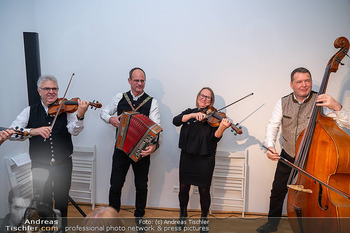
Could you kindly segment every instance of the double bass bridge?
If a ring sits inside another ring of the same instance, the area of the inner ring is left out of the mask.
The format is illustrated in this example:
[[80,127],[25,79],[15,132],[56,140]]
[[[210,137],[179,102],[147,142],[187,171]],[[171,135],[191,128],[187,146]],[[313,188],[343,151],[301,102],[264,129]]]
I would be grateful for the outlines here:
[[309,193],[311,194],[312,192],[313,191],[309,189],[305,189],[303,185],[287,185],[287,187],[296,191],[302,192]]

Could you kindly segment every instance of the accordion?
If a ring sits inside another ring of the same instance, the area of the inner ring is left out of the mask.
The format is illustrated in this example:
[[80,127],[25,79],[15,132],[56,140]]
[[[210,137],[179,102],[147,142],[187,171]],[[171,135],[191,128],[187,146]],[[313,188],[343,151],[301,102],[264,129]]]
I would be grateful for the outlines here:
[[116,148],[121,150],[125,152],[133,161],[137,162],[141,157],[140,153],[142,152],[162,130],[160,126],[144,115],[136,112],[124,112],[120,118],[120,124],[117,133]]

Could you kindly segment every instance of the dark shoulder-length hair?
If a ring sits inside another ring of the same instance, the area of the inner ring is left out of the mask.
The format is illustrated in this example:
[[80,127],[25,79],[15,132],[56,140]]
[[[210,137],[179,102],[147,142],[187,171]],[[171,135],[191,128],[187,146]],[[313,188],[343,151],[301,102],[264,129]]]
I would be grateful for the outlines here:
[[212,107],[214,104],[215,100],[215,96],[213,90],[209,87],[204,87],[198,92],[196,100],[196,107],[199,108],[198,104],[198,100],[199,96],[204,89],[209,90],[211,94],[211,101],[209,106],[207,107]]

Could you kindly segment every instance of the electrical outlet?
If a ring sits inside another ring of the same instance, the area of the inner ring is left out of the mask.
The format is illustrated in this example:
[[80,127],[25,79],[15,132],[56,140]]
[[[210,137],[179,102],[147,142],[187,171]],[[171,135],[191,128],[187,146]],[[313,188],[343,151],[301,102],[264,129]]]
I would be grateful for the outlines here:
[[198,194],[199,193],[198,188],[197,186],[194,186],[193,191],[193,193]]
[[179,191],[179,186],[173,186],[173,191],[174,193],[178,193]]

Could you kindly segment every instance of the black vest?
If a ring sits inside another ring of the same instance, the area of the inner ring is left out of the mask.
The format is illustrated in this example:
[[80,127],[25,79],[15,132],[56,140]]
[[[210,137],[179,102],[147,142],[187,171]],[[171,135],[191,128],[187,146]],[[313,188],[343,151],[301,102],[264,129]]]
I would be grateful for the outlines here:
[[[119,101],[117,109],[117,114],[119,115],[126,111],[132,111],[132,109],[131,107],[123,95],[122,99]],[[149,95],[145,93],[136,101],[133,101],[133,98],[130,91],[128,91],[127,94],[134,108],[137,108]],[[152,102],[152,97],[151,99],[147,101],[144,105],[140,107],[137,111],[138,112],[147,116],[148,117],[150,113],[151,104]]]
[[[119,115],[126,111],[132,111],[132,109],[131,107],[125,98],[124,93],[123,96],[121,100],[119,102],[117,108],[117,114]],[[133,100],[133,96],[131,95],[131,91],[128,91],[127,94],[135,110],[149,95],[145,93],[136,101]],[[148,117],[149,117],[152,100],[152,98],[151,98],[143,105],[138,109],[136,111],[147,116]],[[117,133],[118,129],[118,127],[116,130]]]
[[[41,136],[34,136],[30,139],[29,150],[30,156],[32,161],[48,164],[50,163],[52,156],[55,160],[57,162],[70,158],[69,157],[73,152],[73,146],[72,142],[71,135],[68,131],[67,127],[67,114],[62,112],[57,118],[50,137],[46,140]],[[46,114],[45,110],[40,102],[30,107],[30,115],[27,128],[36,128],[44,126],[49,126],[52,122],[54,118]]]

